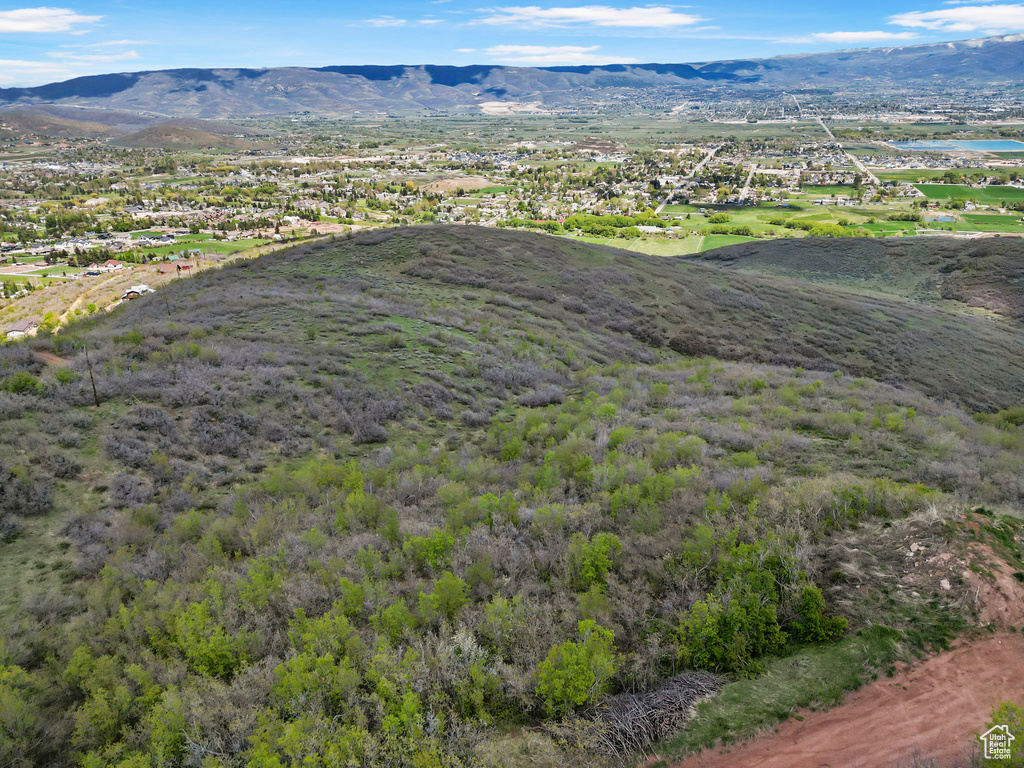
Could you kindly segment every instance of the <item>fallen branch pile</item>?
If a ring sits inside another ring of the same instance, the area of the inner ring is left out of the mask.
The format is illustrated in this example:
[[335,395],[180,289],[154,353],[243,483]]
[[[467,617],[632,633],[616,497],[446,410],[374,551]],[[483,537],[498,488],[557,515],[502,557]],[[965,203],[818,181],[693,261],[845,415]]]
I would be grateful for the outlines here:
[[611,753],[620,756],[631,754],[681,729],[698,701],[714,692],[727,681],[723,676],[701,671],[688,671],[671,678],[662,688],[642,694],[621,694],[612,698],[598,713],[598,719],[605,726],[599,729],[598,741]]

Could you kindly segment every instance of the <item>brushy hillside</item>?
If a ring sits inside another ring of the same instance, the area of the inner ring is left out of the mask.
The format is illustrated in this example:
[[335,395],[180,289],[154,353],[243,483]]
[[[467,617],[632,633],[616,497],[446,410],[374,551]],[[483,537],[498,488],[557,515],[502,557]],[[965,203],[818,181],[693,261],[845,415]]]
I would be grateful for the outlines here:
[[82,138],[110,137],[118,135],[118,131],[105,124],[64,118],[44,114],[16,111],[0,111],[0,136],[7,138],[18,136],[36,136]]
[[193,128],[167,124],[162,124],[145,128],[139,131],[117,138],[113,143],[122,147],[171,149],[243,149],[255,146],[249,141]]
[[[903,587],[904,552],[891,538],[914,524],[945,540],[958,534],[944,521],[980,504],[1002,512],[1024,505],[1024,434],[1017,410],[973,415],[965,408],[1009,404],[1023,385],[1011,332],[902,302],[863,300],[823,288],[516,233],[460,227],[386,231],[304,246],[184,280],[51,338],[0,347],[0,489],[0,766],[446,766],[595,765],[643,744],[615,726],[630,694],[658,690],[663,722],[681,722],[695,691],[753,677],[811,652],[831,676],[800,682],[800,701],[830,700],[897,655],[938,644],[970,618],[962,582],[941,593]],[[894,370],[962,406],[861,376]],[[1012,557],[1020,557],[1018,521],[989,517]],[[954,350],[972,376],[938,376],[938,364]],[[777,718],[792,705],[762,694],[765,709]]]
[[974,240],[917,237],[913,238],[869,238],[852,240],[839,248],[829,239],[815,238],[748,243],[712,250],[698,257],[707,263],[788,276],[816,282],[877,291],[933,303],[981,308],[1018,320],[1024,320],[1024,240],[1014,237],[990,237]]

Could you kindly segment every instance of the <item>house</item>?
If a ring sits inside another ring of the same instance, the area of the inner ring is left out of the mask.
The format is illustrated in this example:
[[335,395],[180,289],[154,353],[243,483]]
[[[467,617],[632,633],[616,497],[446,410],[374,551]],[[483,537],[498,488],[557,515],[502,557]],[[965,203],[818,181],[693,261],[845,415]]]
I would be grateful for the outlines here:
[[123,263],[117,260],[109,259],[103,263],[102,267],[106,270],[111,271],[117,270],[123,268]]
[[122,296],[122,300],[129,300],[134,299],[146,294],[156,292],[147,285],[144,284],[132,285],[129,289],[128,288]]
[[21,338],[32,334],[38,328],[39,324],[37,320],[24,320],[16,323],[8,328],[6,332],[6,338],[11,339]]

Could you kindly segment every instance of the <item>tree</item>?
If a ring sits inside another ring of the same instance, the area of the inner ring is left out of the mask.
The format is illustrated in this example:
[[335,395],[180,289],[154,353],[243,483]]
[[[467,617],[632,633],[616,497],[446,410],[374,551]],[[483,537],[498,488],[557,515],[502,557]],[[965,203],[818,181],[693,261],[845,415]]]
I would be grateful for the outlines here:
[[800,619],[793,624],[793,633],[796,639],[809,643],[823,642],[835,639],[842,635],[847,626],[847,619],[840,617],[830,617],[825,615],[825,601],[820,588],[814,585],[807,585],[802,589],[797,609]]
[[580,642],[568,641],[552,646],[545,660],[538,667],[536,692],[543,698],[546,711],[551,716],[564,716],[582,705],[595,702],[617,670],[617,660],[613,644],[613,633],[591,620],[585,620],[578,623]]

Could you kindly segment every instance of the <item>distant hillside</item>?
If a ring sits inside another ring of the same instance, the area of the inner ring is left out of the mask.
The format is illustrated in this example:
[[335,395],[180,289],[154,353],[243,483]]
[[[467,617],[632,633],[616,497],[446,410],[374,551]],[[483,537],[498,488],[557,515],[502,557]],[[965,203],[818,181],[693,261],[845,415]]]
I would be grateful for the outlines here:
[[874,290],[929,302],[944,300],[985,309],[1024,321],[1024,239],[1013,237],[990,237],[969,241],[951,238],[860,238],[838,243],[832,239],[813,238],[751,242],[708,251],[697,258],[705,262],[742,269],[783,275],[812,281]]
[[242,149],[254,146],[251,142],[208,132],[174,125],[163,124],[146,128],[134,133],[123,136],[112,142],[120,146],[138,148],[185,149]]
[[17,111],[0,112],[0,134],[7,134],[20,137],[79,138],[100,138],[120,135],[121,132],[104,123],[70,119],[40,114]]
[[343,114],[434,110],[477,112],[483,102],[536,102],[549,107],[585,106],[656,91],[660,99],[684,98],[721,91],[799,91],[805,88],[848,88],[882,93],[922,83],[932,87],[953,75],[959,87],[975,84],[1019,85],[1019,74],[1024,66],[1024,36],[1014,35],[959,42],[807,54],[760,59],[680,64],[638,64],[533,68],[490,65],[456,66],[336,66],[317,68],[231,69],[184,69],[90,76],[37,87],[0,89],[0,105],[72,104],[87,107],[216,118],[283,114],[306,111],[324,114]]

